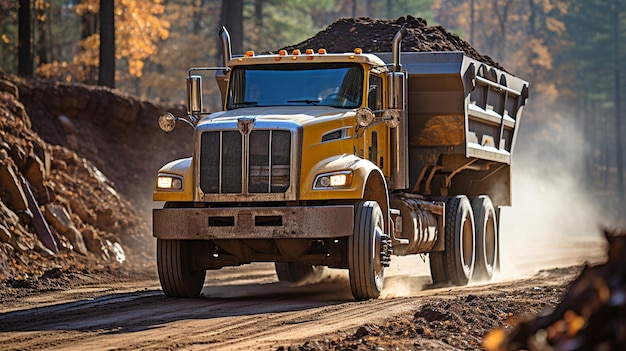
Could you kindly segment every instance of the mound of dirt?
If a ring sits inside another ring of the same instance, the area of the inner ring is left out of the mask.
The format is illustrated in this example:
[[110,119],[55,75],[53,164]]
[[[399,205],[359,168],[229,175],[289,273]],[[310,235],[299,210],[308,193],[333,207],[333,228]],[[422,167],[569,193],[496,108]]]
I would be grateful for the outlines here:
[[338,53],[351,52],[356,48],[361,48],[365,52],[392,52],[392,39],[401,27],[406,26],[407,34],[402,43],[402,51],[413,52],[456,51],[462,51],[468,56],[499,69],[504,70],[500,65],[488,56],[482,55],[467,42],[461,39],[458,35],[451,33],[441,26],[428,26],[425,19],[408,16],[392,20],[385,20],[366,18],[341,18],[314,36],[300,43],[283,48],[289,52],[295,49],[299,49],[303,52],[307,49],[325,48],[329,52]]
[[139,267],[153,264],[154,244],[147,215],[151,206],[151,192],[157,168],[171,159],[190,154],[189,146],[176,142],[192,134],[181,127],[173,139],[158,130],[156,116],[166,110],[183,113],[180,107],[168,108],[148,102],[140,101],[108,89],[90,87],[77,84],[61,84],[53,82],[22,80],[0,72],[0,219],[0,280],[13,282],[30,279],[60,268],[90,269],[118,267]]

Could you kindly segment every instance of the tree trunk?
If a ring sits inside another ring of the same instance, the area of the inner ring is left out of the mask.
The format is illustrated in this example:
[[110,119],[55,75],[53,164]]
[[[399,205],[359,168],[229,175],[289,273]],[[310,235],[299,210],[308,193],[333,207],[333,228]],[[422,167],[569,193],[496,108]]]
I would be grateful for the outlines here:
[[[36,9],[37,15],[36,25],[37,29],[37,42],[35,46],[38,59],[38,66],[50,62],[49,53],[50,49],[48,41],[48,33],[46,29],[46,24],[48,23],[50,16],[45,12],[50,10],[48,9]],[[45,18],[45,20],[41,20]]]
[[262,28],[263,22],[263,0],[255,0],[255,21],[256,25],[259,30]]
[[114,0],[100,0],[100,35],[99,70],[98,85],[114,88],[115,86],[115,38],[114,15]]
[[31,28],[31,11],[30,0],[19,0],[18,21],[18,75],[25,77],[33,77],[33,64]]
[[231,37],[231,46],[233,54],[243,54],[243,38],[244,34],[243,29],[243,0],[222,0],[221,19],[221,26],[225,26],[228,30]]
[[614,36],[613,41],[615,46],[614,51],[615,56],[614,61],[615,68],[614,75],[615,116],[615,121],[616,149],[618,198],[622,203],[625,199],[624,188],[624,176],[623,155],[623,151],[621,114],[622,110],[621,103],[621,93],[620,70],[621,66],[620,53],[620,11],[619,0],[614,0],[614,24],[613,22]]

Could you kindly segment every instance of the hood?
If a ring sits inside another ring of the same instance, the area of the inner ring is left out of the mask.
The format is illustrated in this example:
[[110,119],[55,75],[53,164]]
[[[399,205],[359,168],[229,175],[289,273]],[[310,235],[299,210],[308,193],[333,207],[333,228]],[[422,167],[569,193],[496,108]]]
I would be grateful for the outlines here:
[[323,122],[324,120],[342,118],[354,113],[353,109],[348,110],[335,108],[326,106],[271,106],[267,107],[256,107],[242,108],[226,111],[214,113],[204,118],[199,122],[198,127],[207,126],[213,123],[222,122],[237,122],[238,119],[243,117],[254,118],[258,121],[289,121],[298,123],[302,125],[313,123]]

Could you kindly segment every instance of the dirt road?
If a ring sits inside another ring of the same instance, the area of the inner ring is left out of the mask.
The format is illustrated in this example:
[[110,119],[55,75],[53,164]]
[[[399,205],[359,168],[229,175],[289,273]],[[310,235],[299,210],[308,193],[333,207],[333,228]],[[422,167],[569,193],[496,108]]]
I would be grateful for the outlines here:
[[[58,291],[38,291],[34,294],[3,299],[0,317],[0,349],[109,349],[124,350],[147,349],[276,350],[301,345],[300,349],[331,349],[332,345],[356,338],[354,342],[381,345],[378,349],[387,349],[393,340],[394,349],[410,349],[416,345],[423,349],[454,349],[480,345],[481,336],[496,325],[506,323],[506,319],[521,312],[528,314],[556,304],[569,282],[575,278],[579,264],[586,260],[602,261],[604,247],[597,242],[561,245],[558,250],[546,250],[546,256],[536,252],[525,261],[509,251],[510,260],[503,261],[503,268],[520,275],[502,276],[494,283],[457,288],[431,288],[427,265],[417,257],[394,258],[388,272],[383,299],[358,302],[351,299],[347,274],[342,271],[329,270],[321,283],[302,286],[290,286],[278,282],[271,264],[256,264],[208,272],[202,299],[170,299],[162,294],[154,272],[128,278],[90,284]],[[375,328],[387,328],[391,325],[405,325],[412,324],[413,338],[409,339],[397,334],[392,338]],[[457,318],[457,330],[444,323],[436,324],[442,318],[429,310],[437,311],[442,302],[446,303],[446,313],[455,313],[464,318],[449,316],[452,322]],[[429,332],[416,325],[423,323]],[[420,315],[422,323],[414,320]],[[559,266],[572,268],[554,269]]]

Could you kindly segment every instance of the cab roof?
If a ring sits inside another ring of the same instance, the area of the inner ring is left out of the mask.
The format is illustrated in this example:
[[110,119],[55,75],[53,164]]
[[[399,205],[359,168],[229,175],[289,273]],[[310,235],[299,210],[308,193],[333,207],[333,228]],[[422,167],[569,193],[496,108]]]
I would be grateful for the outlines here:
[[268,64],[291,63],[315,63],[338,62],[344,63],[347,62],[354,62],[374,66],[385,66],[385,63],[377,55],[362,53],[359,49],[355,49],[355,53],[326,53],[323,48],[315,52],[311,49],[307,49],[304,53],[297,49],[288,54],[285,50],[281,50],[278,54],[264,54],[256,55],[253,51],[249,51],[242,56],[232,58],[229,62],[229,66],[247,65],[254,64]]

